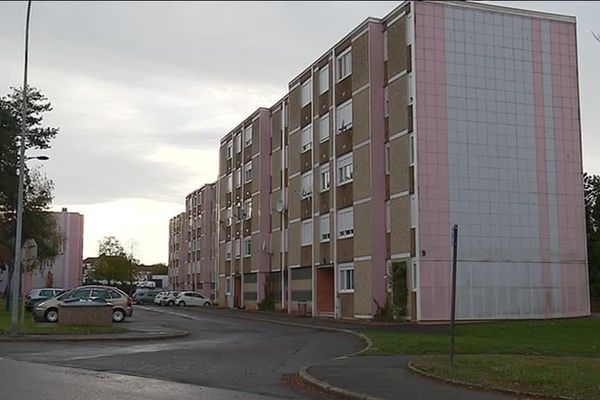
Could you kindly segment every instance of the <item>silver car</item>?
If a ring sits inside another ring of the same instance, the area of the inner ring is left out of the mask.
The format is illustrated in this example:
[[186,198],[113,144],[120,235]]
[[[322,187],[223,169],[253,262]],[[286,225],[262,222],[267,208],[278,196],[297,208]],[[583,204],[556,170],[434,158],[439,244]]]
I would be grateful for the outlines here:
[[126,317],[130,317],[133,312],[132,299],[126,294],[118,288],[107,286],[84,286],[72,289],[56,297],[51,298],[36,305],[33,309],[34,317],[40,320],[44,320],[48,322],[58,322],[59,305],[60,306],[70,302],[86,300],[98,300],[105,301],[113,305],[113,312],[112,316],[113,322],[122,322]]

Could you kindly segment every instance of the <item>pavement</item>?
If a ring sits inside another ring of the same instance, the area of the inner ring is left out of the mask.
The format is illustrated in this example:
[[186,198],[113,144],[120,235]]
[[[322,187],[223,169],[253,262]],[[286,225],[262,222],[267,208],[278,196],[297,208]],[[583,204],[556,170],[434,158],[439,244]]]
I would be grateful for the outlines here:
[[363,341],[363,348],[349,352],[345,355],[316,363],[303,366],[300,370],[300,378],[307,383],[336,396],[349,399],[377,400],[384,399],[395,400],[406,398],[421,400],[506,400],[519,398],[517,396],[496,392],[486,392],[466,387],[450,385],[418,375],[408,369],[408,362],[412,356],[365,356],[360,354],[370,346],[369,341],[360,332],[366,330],[381,330],[409,332],[445,332],[449,327],[442,325],[430,325],[387,323],[368,321],[344,321],[328,319],[300,317],[278,312],[263,312],[212,308],[214,309],[198,309],[197,313],[219,315],[228,317],[260,321],[322,330],[346,332],[354,334]]

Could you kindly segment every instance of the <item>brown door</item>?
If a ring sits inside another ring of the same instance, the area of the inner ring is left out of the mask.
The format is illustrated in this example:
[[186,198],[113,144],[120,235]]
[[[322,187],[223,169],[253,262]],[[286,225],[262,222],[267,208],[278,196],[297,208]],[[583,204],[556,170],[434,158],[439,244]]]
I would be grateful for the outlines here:
[[237,308],[241,308],[241,277],[235,277],[234,284],[234,307]]
[[317,313],[334,313],[334,267],[327,267],[325,268],[317,268]]

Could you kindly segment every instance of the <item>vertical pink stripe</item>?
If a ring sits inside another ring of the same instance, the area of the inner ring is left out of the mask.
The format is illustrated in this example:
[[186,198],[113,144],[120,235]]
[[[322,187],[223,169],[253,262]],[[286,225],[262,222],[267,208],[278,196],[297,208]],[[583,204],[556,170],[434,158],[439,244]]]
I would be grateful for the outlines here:
[[541,282],[544,292],[544,314],[549,315],[552,311],[552,280],[550,266],[549,218],[548,205],[548,179],[546,163],[546,147],[544,99],[543,84],[543,64],[542,51],[541,22],[534,18],[531,23],[532,33],[532,41],[534,84],[535,118],[535,129],[537,160],[537,184],[539,219],[539,240],[541,267]]
[[450,279],[449,262],[432,260],[449,260],[449,233],[450,229],[449,210],[448,139],[445,48],[445,35],[444,6],[431,3],[414,2],[416,19],[415,40],[416,73],[418,106],[416,110],[418,131],[417,142],[419,205],[419,248],[426,256],[420,255],[420,285],[421,319],[447,319],[449,315],[450,293]]
[[576,46],[575,25],[559,22],[551,22],[550,27],[552,50],[552,74],[553,106],[556,159],[556,176],[559,235],[559,251],[561,263],[561,297],[562,311],[565,316],[577,315],[585,301],[580,297],[586,296],[587,281],[583,279],[575,280],[584,264],[572,262],[576,260],[584,260],[586,256],[580,243],[585,243],[585,232],[584,219],[581,213],[583,201],[583,192],[581,177],[579,115],[575,108],[578,104],[576,60],[574,52]]

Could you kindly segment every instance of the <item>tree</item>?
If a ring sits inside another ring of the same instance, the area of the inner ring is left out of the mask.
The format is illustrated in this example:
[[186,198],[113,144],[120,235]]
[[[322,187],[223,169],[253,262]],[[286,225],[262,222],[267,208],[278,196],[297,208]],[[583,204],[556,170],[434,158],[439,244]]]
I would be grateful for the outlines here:
[[139,264],[132,254],[127,254],[119,240],[113,236],[105,236],[99,243],[98,258],[96,261],[91,277],[96,281],[106,281],[110,286],[114,283],[123,283],[127,282],[131,283],[139,274]]
[[585,172],[583,177],[584,183],[584,189],[586,220],[587,244],[590,287],[590,293],[592,297],[600,297],[600,175],[590,175]]
[[[12,262],[14,251],[14,241],[16,221],[16,209],[18,185],[21,111],[22,89],[11,88],[12,92],[7,96],[0,98],[0,265]],[[57,255],[61,240],[53,217],[48,212],[52,199],[53,182],[37,169],[31,170],[25,165],[24,174],[23,238],[34,238],[38,245],[38,260],[51,259]],[[26,119],[27,136],[26,149],[46,149],[50,147],[50,141],[58,134],[59,128],[43,126],[43,115],[52,110],[50,102],[37,88],[28,87],[28,111]],[[38,267],[42,264],[37,262],[33,267]]]
[[114,236],[106,236],[101,240],[99,242],[99,248],[98,252],[99,256],[105,255],[110,256],[125,256],[125,251],[119,240]]

